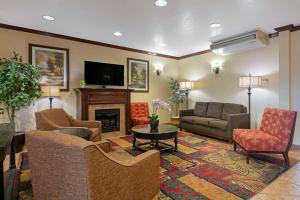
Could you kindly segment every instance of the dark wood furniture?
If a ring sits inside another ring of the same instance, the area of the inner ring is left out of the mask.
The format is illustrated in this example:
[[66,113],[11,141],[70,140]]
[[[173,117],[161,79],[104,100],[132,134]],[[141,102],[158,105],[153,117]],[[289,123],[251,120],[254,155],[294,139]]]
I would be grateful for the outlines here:
[[[143,146],[151,144],[150,145],[150,149],[156,149],[160,151],[174,150],[177,151],[177,132],[178,128],[174,126],[165,124],[161,124],[163,125],[159,125],[157,130],[152,130],[149,125],[139,125],[132,128],[133,137],[132,141],[134,149],[138,149],[143,151],[147,151],[147,148],[143,147]],[[161,141],[159,140],[164,140],[171,139],[174,138],[174,143],[175,145],[173,146],[167,143]],[[140,143],[141,144],[136,144],[136,138],[141,139],[150,140],[150,142]]]
[[77,88],[75,89],[74,89],[77,95],[77,118],[83,120],[88,120],[89,116],[89,105],[110,104],[124,104],[125,106],[125,113],[126,133],[130,133],[130,111],[131,95],[131,91],[133,90],[123,89],[108,89],[102,88],[104,89],[84,88]]
[[9,150],[10,152],[10,166],[9,175],[8,173],[9,179],[7,183],[6,182],[7,190],[9,187],[7,185],[9,185],[9,181],[13,181],[15,173],[15,167],[16,169],[15,160],[14,141],[13,139],[15,134],[10,131],[10,124],[0,124],[0,199],[9,199],[12,191],[8,191],[5,189],[4,170],[4,161]]

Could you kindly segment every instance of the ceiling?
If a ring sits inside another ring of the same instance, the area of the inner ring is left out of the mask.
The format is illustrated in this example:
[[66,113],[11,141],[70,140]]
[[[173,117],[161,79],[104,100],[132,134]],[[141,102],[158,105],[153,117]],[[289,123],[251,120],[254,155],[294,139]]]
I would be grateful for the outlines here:
[[[156,7],[153,0],[35,0],[0,0],[0,23],[55,33],[122,46],[153,52],[175,56],[180,56],[208,49],[211,42],[216,40],[257,29],[270,33],[274,33],[274,28],[290,24],[298,25],[300,22],[300,0],[168,0],[168,5],[164,7]],[[217,22],[221,23],[221,27],[212,30],[209,26],[212,22]],[[47,21],[42,18],[43,15],[50,15],[55,17],[56,21]],[[117,31],[124,33],[121,37],[117,37],[112,34]],[[167,44],[166,46],[160,46],[161,42]]]

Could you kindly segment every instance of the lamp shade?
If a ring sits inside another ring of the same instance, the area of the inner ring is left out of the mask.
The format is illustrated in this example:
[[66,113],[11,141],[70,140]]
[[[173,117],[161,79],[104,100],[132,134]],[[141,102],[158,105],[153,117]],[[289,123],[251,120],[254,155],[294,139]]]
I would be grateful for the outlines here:
[[185,82],[180,82],[180,89],[183,89],[188,90],[193,88],[193,82],[189,81],[183,81]]
[[260,87],[261,85],[261,77],[259,76],[254,76],[248,75],[250,76],[241,76],[239,80],[239,87],[244,87],[242,88],[247,87],[247,88],[250,87]]
[[60,95],[60,87],[58,86],[42,86],[41,88],[42,92],[42,96],[47,97],[59,97]]

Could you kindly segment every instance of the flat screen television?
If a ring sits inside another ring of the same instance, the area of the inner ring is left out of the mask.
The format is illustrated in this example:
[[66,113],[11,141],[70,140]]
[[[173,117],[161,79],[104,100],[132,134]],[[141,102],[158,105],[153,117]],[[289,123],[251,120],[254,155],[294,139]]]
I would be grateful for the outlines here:
[[93,62],[89,61],[85,61],[84,71],[84,75],[86,84],[92,85],[111,86],[124,86],[124,65],[111,64],[105,63]]

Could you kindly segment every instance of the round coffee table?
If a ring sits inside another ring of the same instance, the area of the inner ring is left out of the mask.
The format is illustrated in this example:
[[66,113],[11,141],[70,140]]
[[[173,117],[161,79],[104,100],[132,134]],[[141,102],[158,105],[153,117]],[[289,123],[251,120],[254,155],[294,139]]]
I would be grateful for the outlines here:
[[[150,149],[156,149],[160,151],[174,150],[177,151],[177,132],[178,128],[172,125],[162,124],[160,125],[159,125],[157,130],[152,130],[149,125],[142,125],[136,126],[131,129],[133,133],[133,137],[132,141],[134,149],[138,149],[143,151],[147,151],[149,149],[145,148],[145,145],[149,145],[150,143]],[[160,141],[162,140],[173,139],[174,137],[174,146],[167,143]],[[138,138],[139,139],[150,140],[150,142],[140,143],[141,144],[136,144],[136,139]]]

